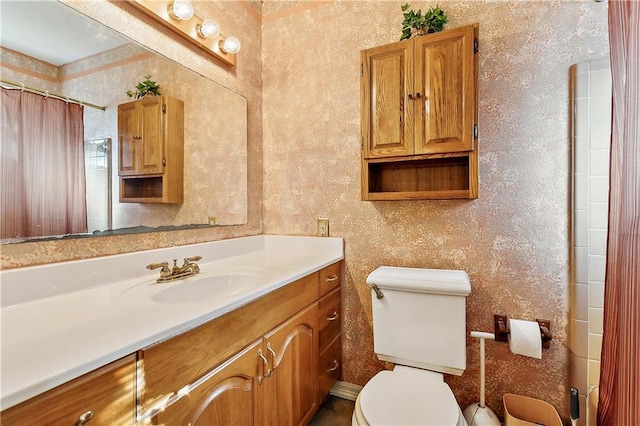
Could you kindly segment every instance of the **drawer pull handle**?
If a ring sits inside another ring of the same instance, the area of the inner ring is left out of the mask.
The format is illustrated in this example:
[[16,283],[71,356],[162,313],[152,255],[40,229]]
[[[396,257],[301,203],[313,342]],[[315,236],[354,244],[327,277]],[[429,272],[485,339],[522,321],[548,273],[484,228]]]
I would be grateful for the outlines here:
[[75,426],[81,426],[85,424],[91,420],[93,416],[93,411],[89,410],[79,416],[75,423]]
[[333,366],[327,369],[327,371],[328,373],[337,370],[340,364],[338,364],[340,363],[336,360],[333,361]]
[[275,351],[271,348],[270,343],[267,343],[267,350],[271,353],[273,361],[272,362],[272,368],[269,368],[267,373],[267,377],[270,377],[273,370],[275,370],[276,366],[276,362],[277,356]]
[[[262,360],[265,366],[268,366],[268,362],[266,358],[263,354],[261,349],[258,350],[258,355]],[[260,376],[258,376],[258,384],[261,385],[265,376]],[[264,372],[264,368],[263,366],[263,370]],[[268,376],[266,376],[266,377],[270,377]]]
[[327,283],[328,282],[332,282],[337,280],[338,278],[339,277],[335,274],[332,275],[326,278]]
[[338,311],[334,311],[334,313],[330,316],[327,317],[327,321],[332,321],[336,320],[339,316],[340,315],[336,312]]

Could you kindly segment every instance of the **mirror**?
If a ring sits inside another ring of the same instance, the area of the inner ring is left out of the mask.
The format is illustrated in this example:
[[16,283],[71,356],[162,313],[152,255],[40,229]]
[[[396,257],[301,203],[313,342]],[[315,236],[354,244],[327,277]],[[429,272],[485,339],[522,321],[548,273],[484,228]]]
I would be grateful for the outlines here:
[[[55,0],[32,2],[2,1],[2,64],[2,79],[85,102],[106,107],[104,111],[84,106],[84,143],[95,145],[97,140],[112,140],[111,161],[106,154],[98,165],[107,177],[109,166],[113,172],[110,180],[112,225],[94,225],[89,227],[88,234],[101,235],[107,229],[123,232],[150,232],[149,228],[172,229],[178,227],[245,224],[247,220],[247,106],[245,98],[181,65],[154,52]],[[160,85],[160,93],[183,99],[185,107],[184,126],[184,203],[179,205],[119,203],[117,112],[117,105],[131,100],[125,93],[148,75]],[[52,47],[43,46],[46,52],[62,51],[64,59],[40,58],[28,47],[52,40]],[[103,211],[108,212],[110,206],[103,195],[100,201]],[[89,40],[99,48],[85,46],[83,40]],[[20,28],[25,29],[29,34],[17,34]],[[9,44],[12,39],[22,40],[17,44]],[[55,31],[57,26],[57,33],[42,33],[38,31]],[[85,50],[75,53],[76,48]],[[29,19],[21,24],[20,19]]]

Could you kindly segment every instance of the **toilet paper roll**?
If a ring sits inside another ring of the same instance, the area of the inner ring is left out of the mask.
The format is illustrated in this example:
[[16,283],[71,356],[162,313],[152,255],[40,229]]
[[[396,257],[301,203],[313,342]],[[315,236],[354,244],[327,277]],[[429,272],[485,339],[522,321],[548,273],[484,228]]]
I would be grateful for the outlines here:
[[541,359],[542,351],[542,343],[539,324],[537,322],[512,319],[509,319],[510,330],[509,341],[509,346],[512,353],[539,359]]

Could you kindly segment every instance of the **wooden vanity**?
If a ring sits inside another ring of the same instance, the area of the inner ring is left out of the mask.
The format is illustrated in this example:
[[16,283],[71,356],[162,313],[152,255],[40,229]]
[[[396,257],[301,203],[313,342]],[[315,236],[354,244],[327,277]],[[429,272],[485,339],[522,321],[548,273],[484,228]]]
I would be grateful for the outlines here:
[[308,423],[341,373],[341,285],[343,274],[343,262],[339,261],[287,284],[225,314],[141,349],[136,352],[3,411],[0,418],[3,425],[87,424],[106,425],[149,424],[166,425],[190,424],[195,425],[260,425],[264,424],[295,425]]

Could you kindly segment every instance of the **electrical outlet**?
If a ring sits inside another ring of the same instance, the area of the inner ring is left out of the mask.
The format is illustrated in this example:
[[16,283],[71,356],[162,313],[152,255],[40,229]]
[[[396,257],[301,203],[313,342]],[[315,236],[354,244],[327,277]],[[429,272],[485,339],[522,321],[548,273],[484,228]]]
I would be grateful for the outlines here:
[[315,234],[319,237],[329,237],[329,219],[327,218],[318,218],[317,221],[317,234]]
[[216,217],[214,216],[208,216],[208,225],[212,226],[216,224]]

